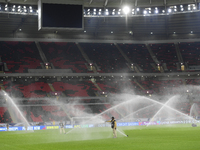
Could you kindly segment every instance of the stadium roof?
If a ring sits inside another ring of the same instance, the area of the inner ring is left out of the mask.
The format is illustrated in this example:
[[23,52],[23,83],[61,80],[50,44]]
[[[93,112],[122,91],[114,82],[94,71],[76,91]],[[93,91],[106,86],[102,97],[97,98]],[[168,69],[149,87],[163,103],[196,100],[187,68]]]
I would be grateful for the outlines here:
[[[168,6],[182,4],[193,4],[198,3],[198,0],[59,0],[62,1],[67,1],[72,2],[79,1],[83,1],[84,7],[89,7],[87,6],[96,7],[100,7],[104,6],[109,7],[120,7],[123,5],[136,6],[140,7],[155,6],[163,6],[167,5]],[[10,3],[26,5],[25,4],[37,5],[38,0],[0,0],[1,3],[6,3],[6,2]],[[51,0],[51,2],[57,2],[57,0]]]
[[[75,31],[73,30],[66,30],[62,31],[58,30],[46,30],[38,31],[38,15],[30,15],[18,14],[0,13],[0,37],[5,38],[32,38],[55,39],[84,39],[95,40],[93,39],[102,40],[151,40],[186,39],[198,39],[200,36],[200,29],[199,14],[200,16],[199,8],[199,4],[198,0],[132,0],[83,0],[84,8],[90,7],[91,8],[96,8],[100,7],[105,8],[122,8],[125,4],[132,8],[143,7],[143,8],[150,7],[158,7],[160,6],[165,8],[165,10],[171,6],[177,5],[191,4],[195,4],[198,10],[178,13],[167,13],[158,15],[154,14],[150,15],[134,15],[125,17],[123,16],[84,16],[84,30]],[[23,5],[32,5],[36,7],[38,0],[0,0],[0,4],[4,4],[8,3],[10,5],[16,4]],[[74,2],[80,1],[82,0],[68,0]]]

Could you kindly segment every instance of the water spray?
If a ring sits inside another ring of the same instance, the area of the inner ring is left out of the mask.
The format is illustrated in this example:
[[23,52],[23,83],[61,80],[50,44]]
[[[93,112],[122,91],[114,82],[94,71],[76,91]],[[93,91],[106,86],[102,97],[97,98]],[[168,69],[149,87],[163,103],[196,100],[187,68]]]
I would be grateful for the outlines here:
[[[17,111],[24,122],[25,126],[26,129],[28,126],[30,126],[30,125],[27,120],[24,116],[20,110],[14,102],[12,98],[4,91],[3,90],[3,94],[4,96],[9,102]],[[33,131],[33,130],[32,129],[32,131]]]
[[129,136],[119,130],[117,128],[117,131],[126,137],[127,137]]

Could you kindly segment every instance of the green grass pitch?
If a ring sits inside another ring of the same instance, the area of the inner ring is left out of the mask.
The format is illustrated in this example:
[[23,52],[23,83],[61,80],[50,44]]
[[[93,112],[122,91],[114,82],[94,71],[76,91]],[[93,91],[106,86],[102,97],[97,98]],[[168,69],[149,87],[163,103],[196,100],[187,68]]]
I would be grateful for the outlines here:
[[0,132],[0,149],[3,150],[110,150],[114,149],[125,150],[179,150],[200,150],[200,127],[193,127],[189,124],[186,125],[166,126],[155,126],[143,127],[140,126],[136,127],[127,127],[119,128],[120,131],[123,131],[130,136],[128,137],[124,136],[118,132],[118,138],[112,138],[112,130],[109,128],[100,128],[78,129],[74,129],[67,134],[60,134],[58,130],[43,130],[31,132],[19,131],[4,132]]

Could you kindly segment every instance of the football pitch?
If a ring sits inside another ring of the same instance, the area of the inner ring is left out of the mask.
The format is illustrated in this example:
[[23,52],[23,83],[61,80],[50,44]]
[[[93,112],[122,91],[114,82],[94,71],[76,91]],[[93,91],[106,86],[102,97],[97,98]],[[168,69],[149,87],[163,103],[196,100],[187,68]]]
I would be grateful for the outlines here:
[[67,134],[60,134],[60,130],[40,130],[32,132],[30,131],[18,131],[4,132],[0,132],[0,149],[3,150],[110,150],[114,149],[125,150],[136,150],[140,149],[151,150],[200,150],[200,127],[191,127],[191,123],[186,125],[160,126],[153,126],[145,127],[147,126],[129,127],[125,127],[118,129],[128,135],[128,138],[118,132],[118,138],[112,138],[112,132],[111,128],[98,128],[76,129],[66,129],[66,132],[71,131]]

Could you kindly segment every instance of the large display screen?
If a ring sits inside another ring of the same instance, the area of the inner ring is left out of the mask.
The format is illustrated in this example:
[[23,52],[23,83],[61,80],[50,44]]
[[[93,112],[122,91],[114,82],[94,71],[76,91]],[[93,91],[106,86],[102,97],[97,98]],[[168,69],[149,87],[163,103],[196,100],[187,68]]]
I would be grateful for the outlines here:
[[40,1],[40,3],[38,3],[38,12],[39,30],[42,29],[83,29],[83,5],[77,4],[62,4],[48,3],[44,3]]

